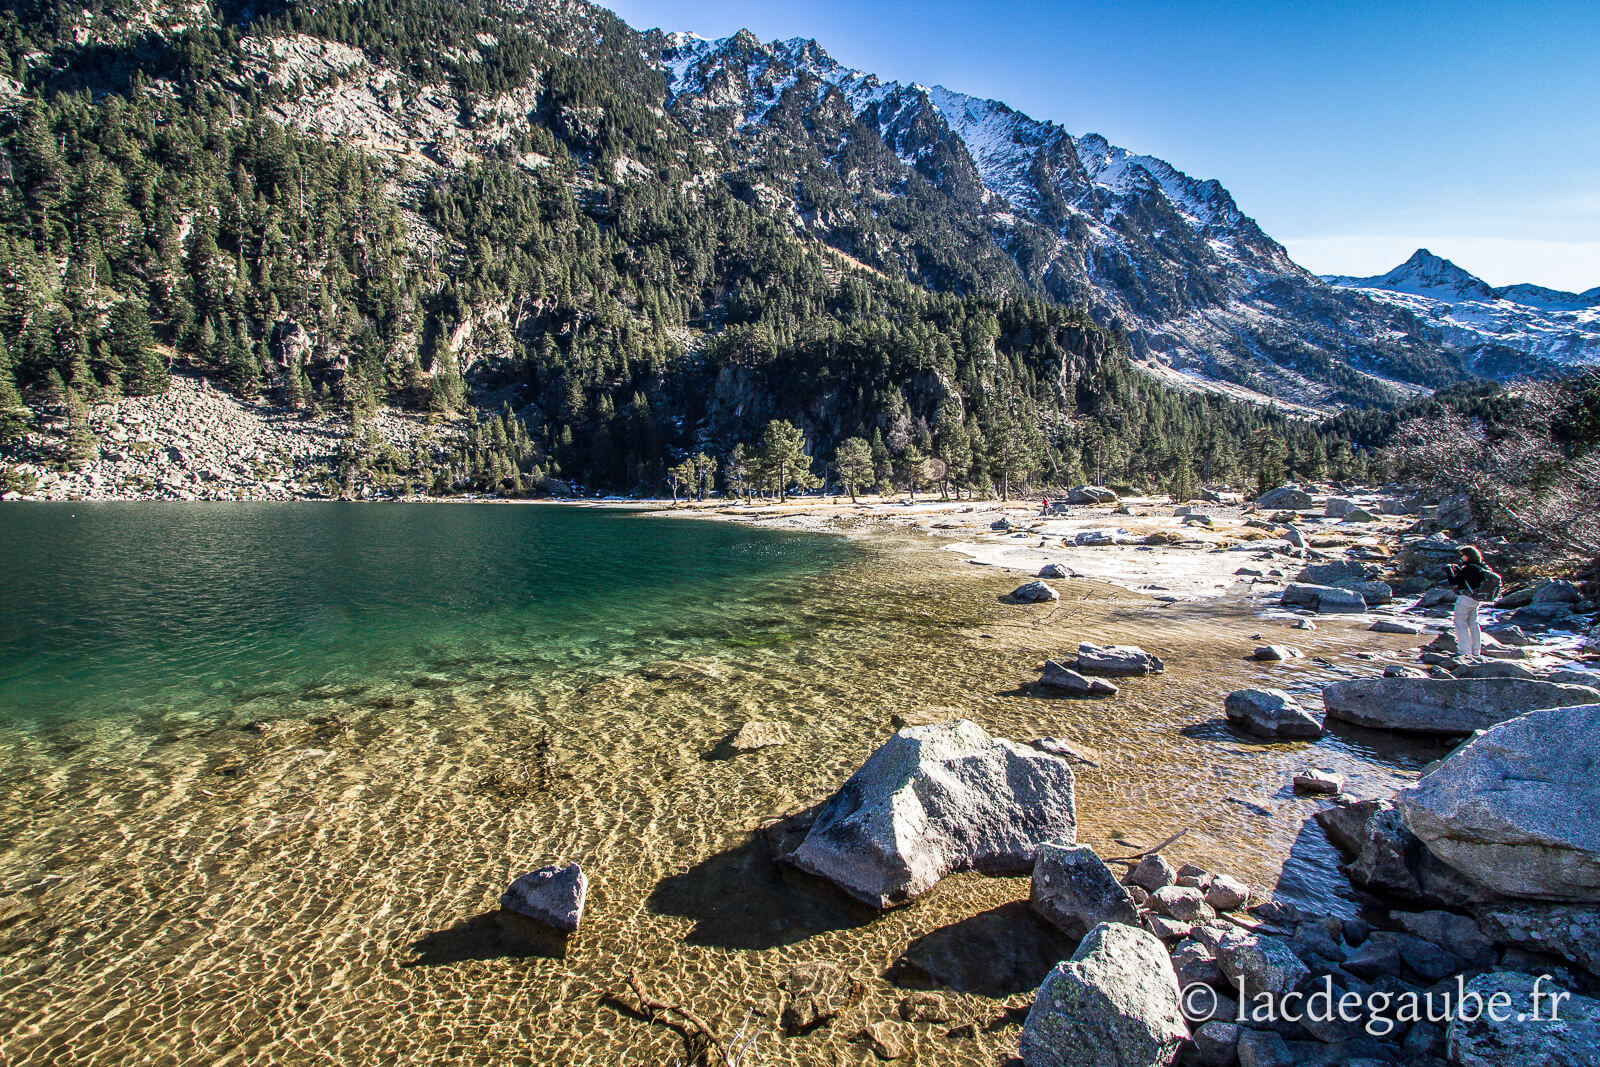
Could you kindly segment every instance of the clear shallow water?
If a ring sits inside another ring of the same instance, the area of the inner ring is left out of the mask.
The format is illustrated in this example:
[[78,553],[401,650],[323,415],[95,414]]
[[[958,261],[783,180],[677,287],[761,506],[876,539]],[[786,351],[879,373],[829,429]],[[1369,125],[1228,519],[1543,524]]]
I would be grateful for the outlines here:
[[847,541],[716,523],[681,522],[598,509],[471,505],[250,504],[174,506],[104,503],[0,508],[0,719],[55,724],[119,713],[230,718],[236,706],[384,684],[433,682],[429,674],[517,664],[533,682],[566,679],[579,672],[635,665],[694,646],[759,643],[764,629],[780,634],[787,623],[773,611],[805,581],[852,554]]
[[[1106,586],[1066,582],[1055,606],[1002,605],[1017,576],[962,564],[917,538],[836,539],[578,508],[291,504],[0,507],[0,960],[0,1063],[673,1063],[682,1040],[629,1011],[628,972],[730,1033],[748,1018],[768,1028],[763,1063],[876,1063],[855,1036],[867,1022],[896,1019],[901,987],[930,981],[949,991],[958,1022],[978,1022],[978,1037],[946,1038],[947,1025],[903,1024],[919,1063],[992,1064],[1014,1053],[1020,1005],[1064,946],[1026,912],[1027,879],[953,876],[922,901],[877,917],[842,904],[774,864],[753,831],[766,819],[827,794],[890,732],[893,714],[965,715],[1001,737],[1063,736],[1099,754],[1078,776],[1079,838],[1116,857],[1192,828],[1169,852],[1300,901],[1345,908],[1331,850],[1303,824],[1318,803],[1291,794],[1287,776],[1308,764],[1346,772],[1358,796],[1389,791],[1432,755],[1359,731],[1337,731],[1315,744],[1255,744],[1221,723],[1221,695],[1247,683],[1308,689],[1343,672],[1377,669],[1352,653],[1404,644],[1327,621],[1308,648],[1332,660],[1267,667],[1245,659],[1269,623],[1235,602],[1167,606]],[[527,868],[573,858],[592,878],[584,929],[560,952],[515,942],[492,916],[504,885]],[[1043,661],[1083,639],[1139,643],[1168,659],[1166,675],[1129,681],[1113,702],[1044,699],[1027,687]],[[817,959],[836,962],[863,982],[863,998],[835,1022],[799,1038],[771,1034],[788,967]],[[794,744],[735,757],[724,742],[751,718],[788,723]]]

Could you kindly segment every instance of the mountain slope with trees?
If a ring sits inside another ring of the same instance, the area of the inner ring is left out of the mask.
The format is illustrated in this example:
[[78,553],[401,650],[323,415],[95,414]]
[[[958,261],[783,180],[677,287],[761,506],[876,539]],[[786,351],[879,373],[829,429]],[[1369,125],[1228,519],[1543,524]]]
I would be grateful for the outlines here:
[[[1333,431],[1264,408],[1170,388],[1135,370],[1125,335],[1069,291],[1016,283],[1019,262],[913,180],[884,205],[930,248],[916,268],[841,229],[797,224],[792,202],[764,195],[745,146],[711,134],[673,87],[660,36],[640,35],[600,8],[566,1],[504,6],[491,0],[373,0],[343,5],[165,5],[30,0],[0,12],[9,73],[0,89],[0,315],[0,444],[14,460],[70,466],[95,453],[87,405],[163,389],[170,369],[297,410],[347,413],[353,441],[379,405],[432,413],[456,441],[413,486],[441,491],[529,492],[558,479],[599,490],[784,489],[837,475],[842,444],[861,489],[860,445],[872,461],[871,485],[1013,490],[1037,478],[1163,485],[1173,478],[1254,480],[1263,469],[1307,476],[1353,473],[1364,461]],[[879,135],[854,139],[863,168],[904,166]],[[807,191],[820,206],[836,182],[821,174]],[[797,431],[807,463],[797,464],[785,422]],[[351,463],[347,489],[372,474]]]

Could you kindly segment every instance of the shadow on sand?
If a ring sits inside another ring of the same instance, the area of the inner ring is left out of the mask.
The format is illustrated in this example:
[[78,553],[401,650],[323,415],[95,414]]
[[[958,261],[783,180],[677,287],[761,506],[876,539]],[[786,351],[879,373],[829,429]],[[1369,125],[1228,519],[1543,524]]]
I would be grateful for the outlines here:
[[886,974],[887,979],[903,988],[931,988],[941,986],[957,991],[1002,998],[1036,990],[1054,964],[1070,956],[1075,944],[1036,915],[1025,901],[1015,901],[932,931],[912,941]]
[[427,934],[409,946],[417,957],[403,965],[407,967],[448,965],[467,961],[533,957],[564,960],[567,949],[567,936],[533,921],[496,909],[457,923],[446,929]]
[[686,939],[688,943],[738,949],[764,949],[795,943],[828,931],[865,925],[877,916],[878,911],[848,897],[832,884],[777,861],[785,834],[791,843],[799,843],[794,827],[807,825],[808,812],[784,821],[792,824],[749,835],[740,844],[706,858],[684,872],[663,878],[652,890],[646,905],[653,912],[690,918],[696,923]]

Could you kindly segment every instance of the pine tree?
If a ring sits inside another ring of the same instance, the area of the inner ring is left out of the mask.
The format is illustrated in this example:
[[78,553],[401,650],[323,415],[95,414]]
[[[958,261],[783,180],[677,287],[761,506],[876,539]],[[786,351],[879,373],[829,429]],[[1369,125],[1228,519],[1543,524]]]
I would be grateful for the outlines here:
[[0,364],[0,447],[14,442],[26,432],[30,421],[29,412],[25,406],[15,386],[10,368]]
[[762,466],[768,472],[771,483],[777,492],[780,502],[786,500],[789,487],[793,485],[803,489],[811,488],[817,482],[810,469],[810,461],[804,450],[805,438],[801,430],[786,420],[778,419],[769,423],[763,434],[760,448]]
[[858,437],[851,437],[842,442],[837,449],[835,462],[841,481],[855,504],[857,487],[870,485],[876,476],[871,447],[865,439]]

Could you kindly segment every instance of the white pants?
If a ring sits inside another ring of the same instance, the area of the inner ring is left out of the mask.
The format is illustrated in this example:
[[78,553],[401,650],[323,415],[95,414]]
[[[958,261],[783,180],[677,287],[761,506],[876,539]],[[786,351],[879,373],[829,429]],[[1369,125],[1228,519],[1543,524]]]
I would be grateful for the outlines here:
[[1482,644],[1478,616],[1479,602],[1470,596],[1459,595],[1456,600],[1453,619],[1458,652],[1462,656],[1480,657],[1482,653]]

